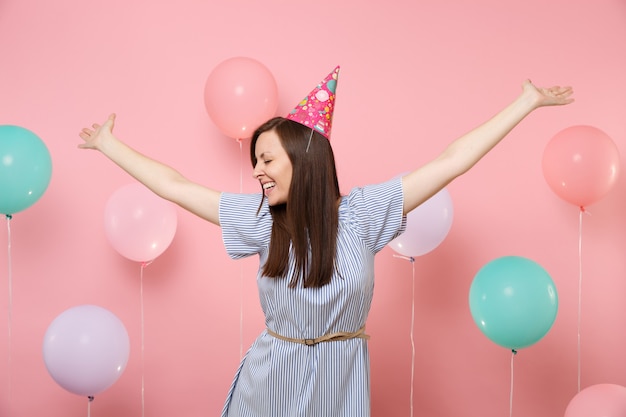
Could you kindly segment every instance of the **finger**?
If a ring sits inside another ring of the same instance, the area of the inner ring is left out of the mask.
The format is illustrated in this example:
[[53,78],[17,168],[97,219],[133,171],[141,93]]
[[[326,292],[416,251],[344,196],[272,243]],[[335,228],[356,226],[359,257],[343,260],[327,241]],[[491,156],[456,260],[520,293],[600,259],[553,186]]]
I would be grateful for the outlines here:
[[114,126],[116,117],[115,113],[111,113],[105,123],[105,125],[110,126],[108,127],[112,130]]
[[96,123],[95,122],[92,126],[94,130],[96,130],[100,128],[100,125]]
[[556,96],[560,98],[566,98],[572,95],[573,94],[573,90],[570,88],[563,88],[565,89],[561,89],[555,93],[555,97]]
[[560,93],[565,93],[573,91],[571,86],[556,86],[558,87],[553,87]]

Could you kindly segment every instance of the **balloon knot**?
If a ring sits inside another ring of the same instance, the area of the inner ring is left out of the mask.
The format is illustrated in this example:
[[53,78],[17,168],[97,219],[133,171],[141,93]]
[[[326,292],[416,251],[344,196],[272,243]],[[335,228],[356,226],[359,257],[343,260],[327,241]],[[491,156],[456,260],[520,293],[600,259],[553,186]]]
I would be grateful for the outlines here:
[[412,257],[401,255],[393,254],[393,258],[394,257],[406,260],[412,262],[410,263],[414,263],[415,259],[416,258]]
[[89,403],[90,401],[91,403],[94,399],[94,396],[88,396]]
[[580,206],[580,211],[584,213],[585,211],[585,210],[584,206]]
[[11,220],[12,219],[12,215],[10,214],[6,214],[6,218],[7,220]]
[[517,350],[513,349],[512,350],[512,354],[515,355],[518,353]]

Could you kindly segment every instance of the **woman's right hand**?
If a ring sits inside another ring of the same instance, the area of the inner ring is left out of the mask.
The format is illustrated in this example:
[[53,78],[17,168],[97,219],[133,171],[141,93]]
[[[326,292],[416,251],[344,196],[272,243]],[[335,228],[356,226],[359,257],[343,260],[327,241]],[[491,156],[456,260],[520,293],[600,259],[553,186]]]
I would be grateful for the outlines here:
[[129,174],[156,194],[165,199],[177,204],[192,213],[215,224],[219,225],[219,204],[221,193],[217,191],[188,180],[172,167],[148,157],[136,151],[112,135],[115,122],[115,114],[111,114],[105,122],[101,125],[94,123],[91,128],[83,128],[78,135],[85,141],[77,147],[84,149],[94,149],[99,151]]
[[116,114],[111,114],[102,126],[94,122],[91,128],[83,128],[79,135],[84,141],[84,143],[78,145],[79,148],[86,149],[100,149],[102,142],[113,135],[112,133],[115,121]]

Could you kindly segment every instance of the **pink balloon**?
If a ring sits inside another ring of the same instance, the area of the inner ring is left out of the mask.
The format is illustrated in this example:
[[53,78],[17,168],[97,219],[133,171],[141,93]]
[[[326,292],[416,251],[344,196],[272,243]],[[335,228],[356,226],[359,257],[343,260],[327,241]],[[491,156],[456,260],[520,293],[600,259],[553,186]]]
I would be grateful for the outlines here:
[[599,384],[590,386],[582,390],[571,400],[566,409],[564,417],[626,417],[626,387],[613,384]]
[[101,307],[93,305],[83,305],[68,309],[55,318],[46,331],[43,344],[43,357],[48,372],[61,387],[72,393],[84,396],[93,396],[105,390],[118,380],[127,365],[130,347],[129,337],[123,323],[111,312]]
[[241,57],[235,57],[223,61],[213,69],[206,81],[204,93],[205,105],[208,115],[217,126],[226,136],[236,139],[250,138],[257,127],[275,115],[278,104],[277,84],[271,72],[261,63],[251,58]]
[[451,227],[453,218],[453,209],[451,197],[447,190],[444,188],[436,194],[412,211],[408,213],[407,218],[406,229],[404,233],[393,240],[388,244],[392,249],[402,255],[411,257],[420,256],[430,252],[440,245],[446,237]]
[[542,164],[544,177],[551,189],[560,197],[570,203],[583,208],[599,200],[607,194],[616,182],[620,168],[619,153],[616,145],[606,133],[592,126],[576,125],[565,129],[557,133],[545,147]]
[[163,253],[169,246],[176,232],[177,220],[176,210],[173,204],[159,197],[140,183],[133,183],[120,188],[111,195],[106,205],[104,213],[105,221],[105,233],[111,245],[122,255],[131,260],[139,262],[148,262],[153,260]]

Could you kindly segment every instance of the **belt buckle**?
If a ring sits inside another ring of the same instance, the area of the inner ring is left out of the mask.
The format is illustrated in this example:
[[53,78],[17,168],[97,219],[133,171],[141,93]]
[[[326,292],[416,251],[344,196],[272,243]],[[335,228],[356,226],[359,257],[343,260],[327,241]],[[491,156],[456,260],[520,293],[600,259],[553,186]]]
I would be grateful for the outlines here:
[[303,339],[305,345],[308,346],[312,346],[316,344],[316,343],[315,339]]

